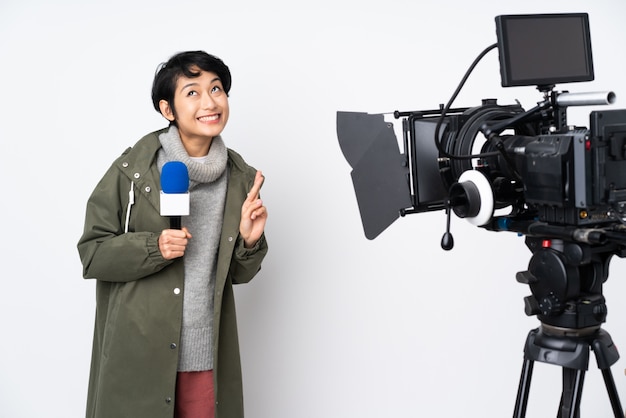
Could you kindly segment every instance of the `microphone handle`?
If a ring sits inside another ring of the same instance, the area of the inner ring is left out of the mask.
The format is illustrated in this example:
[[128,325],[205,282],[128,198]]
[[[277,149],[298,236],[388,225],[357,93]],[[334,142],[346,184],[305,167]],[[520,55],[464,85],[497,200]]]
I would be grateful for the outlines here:
[[175,229],[179,230],[182,228],[181,221],[181,216],[170,216],[170,229]]

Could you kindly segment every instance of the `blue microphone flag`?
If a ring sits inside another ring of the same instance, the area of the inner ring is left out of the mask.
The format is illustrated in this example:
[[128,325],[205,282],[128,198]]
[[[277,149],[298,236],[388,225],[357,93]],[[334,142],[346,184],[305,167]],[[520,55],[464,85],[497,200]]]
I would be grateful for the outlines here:
[[162,166],[161,177],[161,188],[164,193],[169,194],[174,194],[187,193],[189,188],[189,178],[187,166],[183,163],[179,161],[169,161]]
[[188,216],[190,204],[189,201],[189,178],[187,166],[183,163],[179,161],[170,161],[163,165],[161,172],[160,216],[171,216],[177,226],[181,216]]

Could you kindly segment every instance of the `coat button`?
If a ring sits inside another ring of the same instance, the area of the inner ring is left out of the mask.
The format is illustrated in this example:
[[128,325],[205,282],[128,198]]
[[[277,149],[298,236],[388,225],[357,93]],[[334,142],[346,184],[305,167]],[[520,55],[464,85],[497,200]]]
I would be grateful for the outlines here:
[[140,177],[140,173],[134,173],[134,175],[133,175],[135,179],[141,178]]
[[146,193],[150,193],[151,192],[151,188],[150,186],[146,186],[144,190],[145,190]]
[[169,404],[172,402],[172,398],[171,397],[167,397],[165,400],[166,403]]
[[171,349],[176,349],[177,345],[175,343],[171,343],[170,346]]
[[231,236],[232,237],[228,237],[228,241],[231,242],[233,241],[233,237]]
[[175,295],[176,293],[176,295],[180,294],[180,290],[179,288],[175,288],[173,291]]
[[126,168],[129,166],[129,163],[127,162],[123,162],[122,165],[125,169]]

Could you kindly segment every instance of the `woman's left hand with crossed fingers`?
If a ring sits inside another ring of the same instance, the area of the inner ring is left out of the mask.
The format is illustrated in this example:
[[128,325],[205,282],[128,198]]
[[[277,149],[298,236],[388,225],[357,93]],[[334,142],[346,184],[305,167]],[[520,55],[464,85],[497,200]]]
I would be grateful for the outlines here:
[[243,203],[241,213],[240,234],[243,239],[246,248],[252,248],[260,238],[264,231],[267,218],[267,210],[259,196],[259,192],[264,181],[264,177],[261,171],[257,171],[254,183],[246,199]]

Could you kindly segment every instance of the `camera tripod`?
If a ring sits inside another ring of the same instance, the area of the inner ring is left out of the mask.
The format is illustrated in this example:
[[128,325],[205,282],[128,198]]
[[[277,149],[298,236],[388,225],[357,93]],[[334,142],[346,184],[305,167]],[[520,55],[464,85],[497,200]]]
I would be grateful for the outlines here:
[[563,388],[557,418],[580,418],[580,405],[585,374],[588,368],[590,351],[594,353],[606,387],[615,418],[623,418],[624,414],[610,368],[620,357],[609,333],[601,329],[601,323],[605,321],[607,311],[601,285],[607,280],[609,262],[614,253],[607,248],[559,240],[550,240],[527,237],[526,244],[533,252],[528,271],[517,273],[517,281],[530,286],[532,295],[525,298],[525,310],[527,315],[537,315],[542,325],[529,332],[524,349],[524,358],[513,418],[525,418],[534,363],[538,361],[562,367]]
[[624,416],[615,384],[610,368],[619,358],[619,354],[609,334],[600,328],[587,330],[580,335],[568,336],[566,331],[558,330],[553,335],[551,326],[542,325],[541,327],[530,331],[525,344],[523,366],[515,405],[514,418],[521,418],[525,417],[534,362],[539,361],[562,366],[563,370],[563,389],[557,417],[562,418],[580,418],[580,402],[582,394],[585,373],[588,367],[590,349],[595,353],[598,366],[602,373],[615,418],[620,418]]

